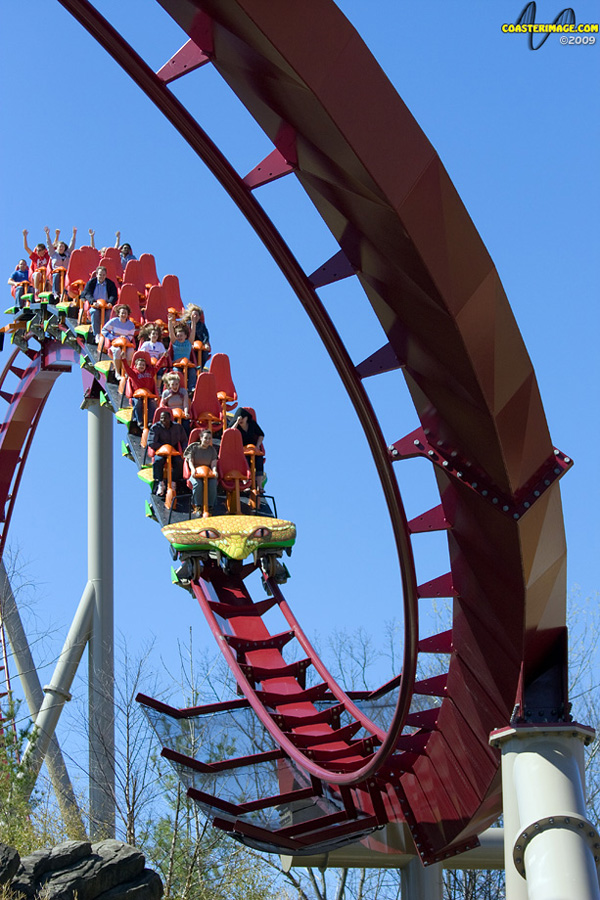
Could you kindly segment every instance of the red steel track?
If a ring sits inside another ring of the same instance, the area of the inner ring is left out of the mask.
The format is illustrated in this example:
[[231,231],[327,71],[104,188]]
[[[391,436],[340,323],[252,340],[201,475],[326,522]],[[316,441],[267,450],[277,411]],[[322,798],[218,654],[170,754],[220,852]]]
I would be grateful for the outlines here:
[[[568,721],[565,679],[565,544],[558,480],[571,461],[552,447],[533,370],[494,266],[435,151],[355,31],[330,0],[273,3],[267,0],[163,0],[162,4],[191,39],[156,75],[86,0],[60,0],[147,93],[221,182],[268,248],[306,310],[333,361],[363,425],[384,490],[401,563],[405,618],[403,673],[388,688],[399,688],[390,729],[384,731],[366,717],[357,700],[344,693],[327,673],[275,585],[269,581],[273,599],[253,604],[243,578],[209,569],[192,587],[246,699],[223,705],[178,712],[145,697],[149,714],[186,722],[228,711],[253,709],[274,742],[273,749],[214,764],[187,757],[173,745],[164,750],[190,785],[190,792],[222,828],[257,847],[303,853],[365,835],[387,822],[406,821],[422,858],[429,863],[473,844],[476,834],[496,818],[501,809],[498,755],[488,746],[489,731],[511,721]],[[207,62],[213,64],[274,143],[274,152],[245,178],[240,177],[168,88],[166,83]],[[293,172],[339,243],[340,251],[311,276],[305,274],[252,193],[263,183]],[[389,340],[361,363],[353,363],[320,301],[316,289],[347,275],[357,277]],[[55,373],[47,374],[37,355],[23,377],[23,397],[11,396],[0,451],[11,463],[0,483],[6,518],[34,428],[25,427],[25,402],[39,415]],[[407,382],[422,427],[387,448],[363,381],[386,370]],[[441,504],[407,524],[392,465],[408,456],[423,456],[434,465]],[[276,764],[279,792],[240,804],[197,786],[196,775],[212,778],[266,762]],[[411,533],[446,530],[452,570],[418,587],[412,562]],[[418,599],[450,596],[454,602],[452,631],[427,637],[418,634]],[[414,684],[418,651],[447,654],[447,672],[424,683]],[[256,815],[277,807],[291,810],[291,825],[257,824]],[[262,617],[277,604],[290,629],[272,636]],[[408,714],[414,692],[442,701],[422,713]],[[295,639],[306,655],[302,661],[286,662],[280,650]],[[305,669],[317,671],[320,682],[306,689]]]

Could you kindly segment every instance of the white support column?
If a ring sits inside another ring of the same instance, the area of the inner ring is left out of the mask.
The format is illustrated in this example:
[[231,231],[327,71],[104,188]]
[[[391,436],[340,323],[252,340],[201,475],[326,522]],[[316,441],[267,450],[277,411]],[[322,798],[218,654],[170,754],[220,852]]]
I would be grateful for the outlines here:
[[44,698],[35,721],[36,729],[34,741],[28,744],[23,757],[23,763],[28,765],[29,771],[37,776],[45,757],[65,703],[71,699],[70,689],[79,664],[90,635],[94,602],[94,588],[89,582],[83,593],[64,645],[53,674],[51,683],[44,687]]
[[[2,608],[1,613],[9,640],[20,680],[32,721],[36,723],[38,713],[44,698],[42,689],[9,579],[3,561],[0,559],[0,593]],[[86,840],[86,833],[83,821],[58,741],[54,734],[49,742],[45,759],[56,797],[70,839]]]
[[88,411],[88,580],[93,585],[95,597],[89,652],[89,771],[90,837],[96,840],[115,836],[115,751],[114,698],[114,613],[113,590],[113,414],[97,400],[88,400],[85,405]]
[[600,857],[600,837],[587,819],[585,805],[584,745],[594,739],[594,730],[577,724],[528,726],[502,729],[491,734],[490,742],[502,750],[506,876],[506,900],[600,900],[596,865]]
[[407,865],[401,869],[401,882],[402,900],[443,900],[443,872],[440,863],[424,867],[420,859],[416,857]]

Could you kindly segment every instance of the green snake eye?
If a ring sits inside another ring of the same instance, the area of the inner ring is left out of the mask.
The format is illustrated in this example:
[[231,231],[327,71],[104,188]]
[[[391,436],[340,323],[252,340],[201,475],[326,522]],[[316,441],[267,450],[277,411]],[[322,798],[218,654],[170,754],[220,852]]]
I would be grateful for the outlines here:
[[254,530],[250,536],[252,538],[271,538],[271,530],[265,527],[259,527]]
[[214,529],[208,528],[199,532],[199,536],[209,540],[213,540],[221,538],[221,533]]

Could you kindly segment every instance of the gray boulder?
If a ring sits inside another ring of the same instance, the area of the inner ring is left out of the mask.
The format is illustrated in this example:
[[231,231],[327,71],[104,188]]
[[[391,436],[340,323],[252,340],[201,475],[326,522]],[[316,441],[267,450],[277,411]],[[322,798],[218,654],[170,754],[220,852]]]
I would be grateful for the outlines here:
[[38,851],[23,859],[16,877],[11,885],[14,892],[22,894],[26,900],[33,900],[42,891],[47,900],[88,900],[96,900],[100,897],[112,900],[134,900],[158,900],[162,894],[162,884],[157,874],[145,868],[145,858],[141,851],[119,841],[110,839],[93,844],[86,842],[68,842],[48,851]]
[[20,864],[20,858],[17,850],[0,842],[0,885],[4,884],[12,880],[18,869]]
[[91,843],[86,841],[67,841],[49,849],[41,849],[21,859],[21,867],[18,873],[18,880],[28,884],[39,881],[45,874],[70,867],[91,854]]
[[163,887],[161,879],[157,873],[149,869],[145,869],[141,876],[137,880],[124,884],[120,885],[100,895],[95,900],[160,900],[163,894]]

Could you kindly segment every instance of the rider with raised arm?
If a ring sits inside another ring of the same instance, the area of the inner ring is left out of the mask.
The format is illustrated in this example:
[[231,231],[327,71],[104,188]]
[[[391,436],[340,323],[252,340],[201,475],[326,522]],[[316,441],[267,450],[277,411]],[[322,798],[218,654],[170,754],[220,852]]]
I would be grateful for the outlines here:
[[[77,228],[73,227],[72,237],[68,246],[65,241],[59,241],[60,230],[56,229],[54,242],[51,240],[49,227],[47,225],[44,229],[46,236],[46,241],[52,266],[52,288],[54,295],[60,299],[61,295],[61,273],[58,269],[64,269],[66,274],[71,253],[75,247],[77,232]],[[64,287],[64,275],[62,281]]]
[[[33,285],[36,292],[44,290],[45,286],[45,282],[50,269],[50,257],[48,251],[43,243],[36,244],[33,252],[27,244],[28,229],[24,229],[22,233],[25,252],[29,255],[30,263],[30,267],[29,272],[30,276],[30,280]],[[41,271],[44,267],[46,271],[46,276],[44,277]]]
[[136,260],[137,258],[134,254],[133,256],[131,245],[127,243],[120,244],[120,231],[116,231],[116,238],[115,247],[120,250],[121,258],[123,269],[125,269],[127,263],[131,260]]

